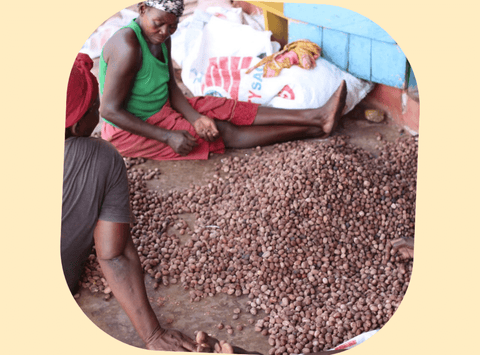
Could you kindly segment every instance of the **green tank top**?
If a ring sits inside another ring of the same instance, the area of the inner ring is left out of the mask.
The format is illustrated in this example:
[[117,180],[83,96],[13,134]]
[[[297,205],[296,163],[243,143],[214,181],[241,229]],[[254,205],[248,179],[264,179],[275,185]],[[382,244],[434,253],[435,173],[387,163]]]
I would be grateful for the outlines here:
[[[134,18],[131,23],[123,28],[129,28],[133,29],[139,41],[142,52],[142,63],[141,68],[136,75],[132,89],[125,108],[129,112],[144,121],[154,114],[161,110],[168,98],[168,82],[170,78],[168,64],[168,53],[165,43],[162,43],[162,51],[165,62],[162,62],[153,56],[148,47],[147,43],[142,35],[140,26],[136,23]],[[100,57],[99,68],[100,94],[103,94],[107,65],[103,57],[103,49]],[[105,122],[112,123],[104,119]]]

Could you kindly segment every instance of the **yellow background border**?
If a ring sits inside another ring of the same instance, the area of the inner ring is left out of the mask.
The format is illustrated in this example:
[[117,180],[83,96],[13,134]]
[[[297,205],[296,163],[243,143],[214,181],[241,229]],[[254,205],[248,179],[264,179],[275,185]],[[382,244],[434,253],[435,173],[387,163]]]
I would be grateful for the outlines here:
[[[479,353],[475,340],[479,329],[478,280],[477,256],[480,236],[477,225],[479,210],[478,145],[479,119],[476,106],[479,100],[478,49],[478,7],[471,2],[463,0],[447,3],[412,0],[393,2],[382,0],[340,0],[324,2],[355,11],[377,23],[395,39],[409,60],[416,75],[421,100],[415,262],[411,285],[401,306],[389,323],[370,341],[352,350],[348,354],[462,354]],[[68,75],[75,56],[91,33],[107,18],[133,3],[125,0],[41,1],[25,1],[6,3],[2,24],[2,140],[2,206],[3,242],[1,265],[2,349],[5,354],[49,353],[54,354],[139,354],[145,351],[118,342],[94,326],[78,307],[65,286],[60,266],[59,248],[65,97]]]

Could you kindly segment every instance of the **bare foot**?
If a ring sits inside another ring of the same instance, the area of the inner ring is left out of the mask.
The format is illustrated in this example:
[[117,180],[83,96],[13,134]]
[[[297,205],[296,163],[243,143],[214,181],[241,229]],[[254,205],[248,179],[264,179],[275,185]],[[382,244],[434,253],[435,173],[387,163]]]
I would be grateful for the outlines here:
[[318,109],[313,111],[314,116],[313,118],[322,129],[324,133],[323,138],[327,137],[335,130],[342,115],[343,110],[345,106],[346,101],[347,91],[346,83],[343,79],[339,86],[326,103],[326,104]]

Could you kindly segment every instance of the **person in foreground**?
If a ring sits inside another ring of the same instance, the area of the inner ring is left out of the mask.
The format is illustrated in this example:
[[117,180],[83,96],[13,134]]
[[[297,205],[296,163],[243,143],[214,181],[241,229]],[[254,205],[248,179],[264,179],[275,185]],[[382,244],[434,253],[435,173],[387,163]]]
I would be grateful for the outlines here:
[[[101,139],[90,137],[99,120],[99,100],[97,80],[90,71],[93,65],[92,59],[81,52],[76,59],[70,75],[67,92],[62,210],[61,241],[61,257],[64,274],[71,292],[75,293],[86,261],[94,244],[99,263],[106,279],[113,293],[148,349],[171,351],[199,351],[206,352],[214,349],[198,343],[176,330],[162,328],[148,300],[139,258],[130,235],[130,225],[131,219],[127,173],[123,158],[111,144]],[[232,348],[223,344],[215,348],[222,350]],[[211,339],[204,335],[204,343]]]
[[139,16],[128,25],[119,30],[106,42],[100,57],[99,76],[102,99],[100,113],[105,122],[102,128],[102,138],[112,143],[124,157],[141,157],[155,160],[208,159],[209,153],[222,153],[226,148],[249,148],[305,138],[328,137],[336,127],[344,109],[347,92],[346,84],[344,80],[324,106],[316,109],[288,110],[261,106],[252,103],[211,96],[186,98],[176,83],[171,58],[171,35],[176,31],[179,18],[183,12],[183,0],[154,0],[138,3]]

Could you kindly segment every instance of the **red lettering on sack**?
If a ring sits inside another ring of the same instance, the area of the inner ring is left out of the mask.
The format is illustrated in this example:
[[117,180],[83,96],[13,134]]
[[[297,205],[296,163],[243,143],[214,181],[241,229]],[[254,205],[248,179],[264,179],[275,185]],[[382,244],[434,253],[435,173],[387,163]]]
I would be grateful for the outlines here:
[[213,85],[219,87],[223,86],[222,85],[222,80],[221,73],[217,64],[217,62],[218,58],[211,58],[214,59],[214,63],[213,63],[211,72],[213,79]]
[[[232,60],[231,70],[233,79],[233,82],[232,87],[230,93],[232,98],[237,99],[238,99],[239,89],[241,78],[241,74],[240,70],[242,69],[246,69],[249,67],[252,60],[252,57],[233,57]],[[234,58],[238,60],[233,61]],[[240,64],[240,67],[238,67],[238,64]]]
[[287,85],[285,85],[285,87],[279,92],[277,96],[281,97],[281,98],[293,100],[295,99],[295,95],[292,89]]
[[208,65],[205,77],[205,83],[207,87],[213,86],[213,80],[211,75],[211,71],[213,67],[215,64],[215,58],[210,58],[209,61],[209,65]]
[[223,82],[222,86],[226,92],[229,92],[230,87],[231,83],[231,74],[229,68],[229,58],[227,57],[219,57],[218,61],[218,65],[220,69]]
[[255,98],[261,98],[261,95],[257,95],[250,90],[249,89],[249,94],[248,99],[250,103],[250,99]]
[[205,77],[205,81],[201,88],[204,93],[209,87],[216,87],[223,88],[228,94],[229,92],[231,98],[238,99],[239,90],[241,78],[241,70],[249,67],[252,61],[252,57],[216,57],[214,58],[210,58]]
[[246,69],[250,66],[252,59],[252,57],[243,57],[242,61],[242,65],[241,69]]

